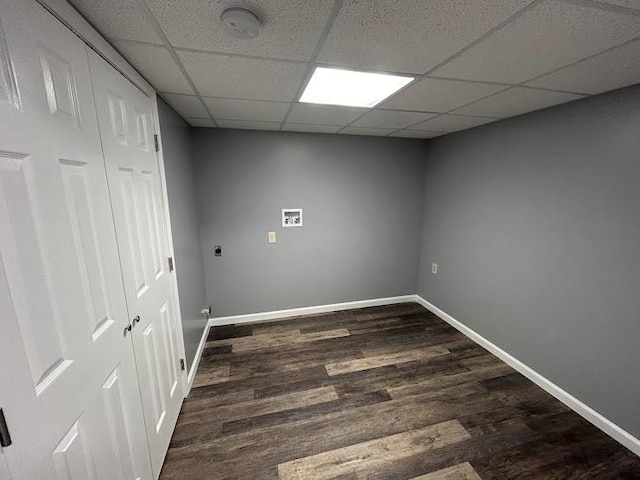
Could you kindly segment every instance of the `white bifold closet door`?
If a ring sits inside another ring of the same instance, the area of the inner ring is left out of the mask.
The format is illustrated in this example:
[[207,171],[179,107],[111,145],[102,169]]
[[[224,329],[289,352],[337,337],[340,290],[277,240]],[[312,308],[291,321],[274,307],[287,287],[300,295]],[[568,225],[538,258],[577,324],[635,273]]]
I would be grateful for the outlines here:
[[[130,331],[124,330],[130,323],[92,89],[87,46],[33,0],[0,0],[0,402],[14,443],[0,450],[0,472],[13,480],[56,479],[79,480],[117,480],[152,479],[152,473]],[[165,337],[154,338],[157,357],[143,360],[142,365],[155,360],[161,372],[145,382],[165,381],[167,359],[159,352]]]
[[90,51],[90,63],[96,104],[121,260],[127,302],[133,322],[132,334],[148,440],[154,474],[158,475],[162,465],[183,399],[177,328],[168,262],[168,245],[158,160],[154,145],[152,126],[152,101],[95,53]]

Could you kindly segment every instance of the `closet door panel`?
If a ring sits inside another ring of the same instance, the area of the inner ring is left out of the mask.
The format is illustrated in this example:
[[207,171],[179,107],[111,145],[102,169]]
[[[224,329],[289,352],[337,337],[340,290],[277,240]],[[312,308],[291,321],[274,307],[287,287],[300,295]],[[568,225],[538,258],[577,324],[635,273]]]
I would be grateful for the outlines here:
[[[129,322],[119,264],[119,258],[95,110],[86,45],[33,0],[0,0],[0,304],[2,315],[0,326],[0,385],[0,400],[14,443],[3,449],[0,457],[15,480],[41,478],[151,478],[130,336],[122,334]],[[111,469],[105,470],[109,458],[120,455],[104,434],[110,425],[106,403],[99,402],[105,382],[116,369],[120,374],[122,418],[127,420],[127,432],[112,424],[133,446],[127,461],[134,466],[123,476],[114,476]]]
[[90,61],[95,96],[110,189],[128,308],[135,321],[132,331],[138,376],[154,473],[159,474],[182,402],[180,362],[175,307],[167,261],[168,243],[162,199],[158,157],[154,147],[152,124],[152,101],[97,55],[91,54]]

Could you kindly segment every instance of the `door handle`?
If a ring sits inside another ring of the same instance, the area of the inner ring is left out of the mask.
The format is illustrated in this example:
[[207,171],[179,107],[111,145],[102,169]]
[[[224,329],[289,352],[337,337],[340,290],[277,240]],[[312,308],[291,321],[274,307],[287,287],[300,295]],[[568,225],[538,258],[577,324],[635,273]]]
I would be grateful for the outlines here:
[[123,333],[126,338],[127,333],[131,331],[132,329],[132,325],[130,324],[124,328],[124,332]]
[[139,315],[137,315],[132,321],[132,326],[134,326],[138,323],[139,323],[141,319]]

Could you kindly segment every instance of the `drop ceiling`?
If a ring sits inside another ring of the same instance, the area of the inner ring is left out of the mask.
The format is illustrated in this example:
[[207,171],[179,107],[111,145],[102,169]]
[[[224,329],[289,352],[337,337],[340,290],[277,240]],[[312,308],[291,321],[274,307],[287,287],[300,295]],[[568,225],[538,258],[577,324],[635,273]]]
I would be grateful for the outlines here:
[[[192,126],[249,129],[298,131],[420,138],[432,138],[640,82],[640,0],[244,0],[232,1],[210,0],[70,0],[73,6],[105,36],[156,89],[165,100]],[[298,103],[299,96],[317,65],[415,76],[415,81],[373,109],[327,106]],[[258,13],[263,24],[259,37],[243,41],[225,35],[219,21],[222,10],[231,5],[248,6]]]

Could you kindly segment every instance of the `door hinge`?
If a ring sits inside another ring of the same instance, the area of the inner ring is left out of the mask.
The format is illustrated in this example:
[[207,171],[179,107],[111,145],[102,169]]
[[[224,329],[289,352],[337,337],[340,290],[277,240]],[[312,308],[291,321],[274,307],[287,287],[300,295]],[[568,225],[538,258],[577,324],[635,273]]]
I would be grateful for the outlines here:
[[184,359],[180,359],[180,364],[182,372],[183,371],[185,371],[186,367],[185,368],[185,363]]
[[11,445],[12,443],[11,437],[6,422],[4,414],[2,409],[0,407],[0,446],[7,447]]
[[155,151],[158,152],[159,152],[159,139],[157,134],[154,134],[154,141]]
[[174,271],[174,266],[173,257],[169,257],[167,258],[169,270],[170,273]]

